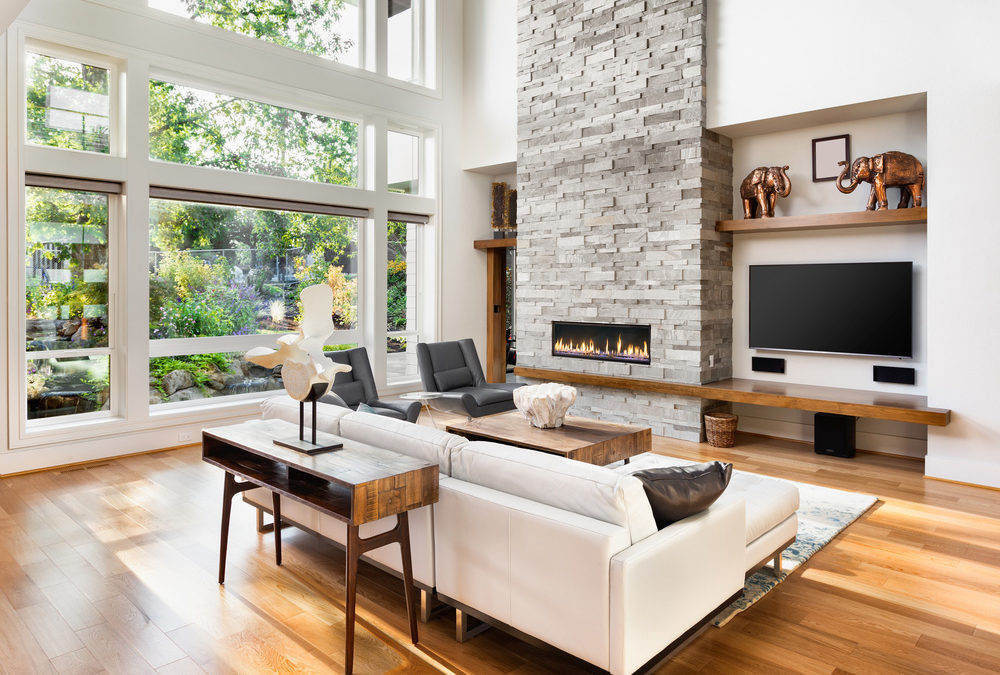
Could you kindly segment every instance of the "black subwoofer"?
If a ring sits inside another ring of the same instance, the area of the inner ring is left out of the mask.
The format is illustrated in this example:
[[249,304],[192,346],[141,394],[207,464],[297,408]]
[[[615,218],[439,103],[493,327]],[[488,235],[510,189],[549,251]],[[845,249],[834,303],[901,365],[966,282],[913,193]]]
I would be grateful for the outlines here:
[[814,449],[817,454],[848,458],[854,458],[856,449],[856,418],[852,416],[816,412],[814,418]]

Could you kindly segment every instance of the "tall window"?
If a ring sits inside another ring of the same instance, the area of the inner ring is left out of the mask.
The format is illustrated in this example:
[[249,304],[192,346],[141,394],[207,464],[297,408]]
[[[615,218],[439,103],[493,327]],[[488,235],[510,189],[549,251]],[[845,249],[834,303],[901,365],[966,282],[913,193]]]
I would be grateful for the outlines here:
[[387,145],[388,159],[387,166],[389,191],[406,194],[419,194],[421,189],[419,182],[421,157],[420,148],[420,137],[414,134],[389,130],[387,138]]
[[[250,344],[239,337],[296,331],[302,314],[298,294],[307,286],[319,283],[330,285],[334,294],[334,324],[348,339],[353,339],[358,309],[357,218],[349,216],[163,199],[150,199],[150,267],[149,336],[152,341],[169,341],[162,346],[154,342],[150,351],[163,354],[150,360],[150,403],[154,404],[281,389],[280,370],[271,372],[247,362],[241,354]],[[200,345],[218,345],[220,341],[189,338],[230,338],[231,352],[200,352]],[[154,189],[154,194],[171,194],[174,190]],[[228,197],[217,195],[203,198],[225,201]]]
[[361,66],[359,59],[362,15],[360,11],[359,0],[148,0],[150,7],[220,28],[353,66]]
[[357,185],[358,163],[358,123],[308,113],[156,80],[149,80],[149,129],[151,158],[176,163],[353,186]]
[[[27,418],[34,419],[111,410],[110,370],[112,366],[112,329],[109,311],[110,194],[104,192],[36,186],[59,183],[49,178],[29,176],[26,180],[25,273],[25,333]],[[108,191],[116,191],[119,186],[109,186]]]
[[419,249],[421,245],[421,229],[429,220],[423,216],[390,212],[387,234],[387,382],[392,383],[413,380],[419,376],[416,360],[416,345],[420,340],[421,291],[419,260]]

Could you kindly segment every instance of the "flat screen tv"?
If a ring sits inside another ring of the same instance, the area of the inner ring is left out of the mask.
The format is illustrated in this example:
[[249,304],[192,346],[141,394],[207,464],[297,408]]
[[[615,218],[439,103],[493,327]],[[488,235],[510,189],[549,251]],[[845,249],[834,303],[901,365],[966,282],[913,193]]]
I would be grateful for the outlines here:
[[912,262],[751,265],[749,277],[749,348],[897,357],[912,357],[912,293],[913,275]]

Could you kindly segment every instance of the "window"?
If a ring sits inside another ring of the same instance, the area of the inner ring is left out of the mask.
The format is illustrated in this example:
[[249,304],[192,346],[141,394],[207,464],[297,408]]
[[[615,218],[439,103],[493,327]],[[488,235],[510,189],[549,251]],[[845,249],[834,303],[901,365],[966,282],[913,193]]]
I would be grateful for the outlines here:
[[389,130],[387,137],[387,152],[388,190],[392,192],[407,194],[419,194],[420,190],[419,180],[420,154],[420,137],[413,134]]
[[202,0],[195,2],[188,0],[149,0],[150,7],[220,28],[353,66],[360,66],[360,42],[362,14],[357,0]]
[[415,57],[417,44],[415,39],[416,23],[414,6],[414,0],[388,0],[388,24],[387,28],[388,70],[389,77],[409,81],[416,81],[416,66],[419,60]]
[[[325,282],[334,289],[334,325],[346,334],[356,328],[358,305],[357,217],[157,198],[150,200],[150,268],[149,336],[151,340],[230,337],[282,333],[297,330],[301,311],[298,295],[308,285]],[[154,357],[150,362],[150,403],[169,402],[281,389],[280,375],[249,363],[241,355],[250,344],[232,339],[232,353],[188,353],[200,343],[180,342],[177,353]],[[157,187],[153,194],[186,193]],[[242,198],[214,195],[207,198],[234,201]],[[358,210],[328,209],[348,213]]]
[[[41,176],[30,176],[26,178],[25,275],[25,335],[27,419],[35,419],[110,410],[111,404],[110,382],[112,334],[109,310],[110,193],[37,186],[73,182]],[[107,190],[120,191],[120,186],[112,185]]]
[[390,212],[387,237],[387,383],[415,380],[419,375],[416,358],[416,345],[420,340],[419,326],[420,306],[418,252],[421,228],[429,220],[425,217]]
[[110,150],[110,84],[109,69],[29,52],[26,56],[26,141],[33,144],[108,154]]
[[156,80],[149,80],[149,129],[151,158],[169,162],[352,186],[357,186],[358,164],[358,123],[289,109]]

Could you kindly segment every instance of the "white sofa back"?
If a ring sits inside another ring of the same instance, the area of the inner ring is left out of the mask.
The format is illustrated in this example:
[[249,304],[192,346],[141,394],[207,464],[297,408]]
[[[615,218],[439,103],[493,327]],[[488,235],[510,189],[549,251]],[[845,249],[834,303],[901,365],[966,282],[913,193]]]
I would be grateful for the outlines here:
[[436,429],[396,419],[364,412],[350,412],[340,419],[340,436],[382,448],[439,465],[440,471],[450,476],[454,456],[469,442],[460,436]]
[[452,456],[451,477],[507,493],[625,528],[633,544],[657,532],[651,508],[640,481],[633,476],[621,475],[609,469],[537,451],[489,442],[470,442]]
[[[264,400],[261,405],[262,419],[280,419],[291,422],[297,425],[299,423],[300,403],[287,395],[278,395]],[[319,402],[317,402],[317,419],[316,430],[339,436],[340,432],[340,419],[352,413],[350,409],[341,406]],[[312,428],[312,407],[310,403],[305,406],[304,422],[307,428]]]

